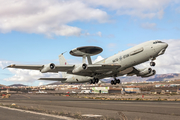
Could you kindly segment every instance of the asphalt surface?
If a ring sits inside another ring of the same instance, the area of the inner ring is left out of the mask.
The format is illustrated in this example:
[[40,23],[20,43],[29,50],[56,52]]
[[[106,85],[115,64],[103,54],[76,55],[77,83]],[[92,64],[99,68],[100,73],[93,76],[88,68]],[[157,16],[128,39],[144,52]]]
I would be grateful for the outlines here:
[[[124,117],[128,119],[129,120],[179,120],[180,118],[180,102],[158,102],[136,101],[110,101],[94,100],[90,99],[76,98],[65,96],[43,95],[33,95],[23,94],[21,95],[12,95],[10,98],[6,99],[0,99],[0,103],[6,104],[10,104],[14,103],[18,105],[18,106],[22,106],[38,108],[43,109],[56,111],[60,112],[64,112],[77,113],[82,115],[87,114],[100,115],[104,116],[108,118],[120,119]],[[5,113],[9,113],[8,111],[4,113],[3,117],[6,116]],[[3,111],[4,110],[0,109],[0,114],[2,110]],[[1,115],[0,118],[1,120]]]
[[5,107],[1,107],[0,105],[0,119],[3,120],[70,120],[67,118],[65,118],[53,115],[46,114],[34,112],[22,110],[11,108]]

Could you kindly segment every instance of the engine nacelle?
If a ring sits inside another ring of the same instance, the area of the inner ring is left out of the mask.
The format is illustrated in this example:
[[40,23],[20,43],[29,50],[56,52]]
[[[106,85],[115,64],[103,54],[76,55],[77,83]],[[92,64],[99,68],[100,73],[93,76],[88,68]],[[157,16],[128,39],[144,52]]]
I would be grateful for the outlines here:
[[73,70],[72,69],[72,73],[78,73],[82,71],[87,69],[88,67],[88,65],[84,63],[84,64],[79,65],[75,66]]
[[151,73],[148,74],[141,77],[148,77],[152,76],[156,74],[156,71],[154,70],[152,70]]
[[54,69],[55,69],[55,64],[51,63],[49,64],[43,65],[42,69],[40,71],[41,73],[45,73],[50,71]]
[[152,69],[151,68],[147,68],[142,70],[138,73],[138,76],[143,76],[151,73],[152,71]]

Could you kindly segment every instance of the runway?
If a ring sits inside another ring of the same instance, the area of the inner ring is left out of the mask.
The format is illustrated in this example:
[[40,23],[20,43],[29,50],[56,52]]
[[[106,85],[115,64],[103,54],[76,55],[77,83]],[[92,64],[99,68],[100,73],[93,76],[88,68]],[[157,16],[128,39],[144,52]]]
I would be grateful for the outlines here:
[[83,115],[87,114],[100,115],[107,117],[105,118],[110,118],[119,119],[123,117],[126,117],[126,119],[131,120],[176,120],[180,119],[180,102],[158,102],[136,101],[109,101],[95,100],[80,98],[76,98],[65,96],[43,95],[33,95],[26,94],[22,95],[13,95],[8,99],[0,99],[0,103],[6,104],[10,104],[15,103],[19,106],[33,107],[36,108],[51,110],[60,112],[64,112],[77,113]]
[[4,107],[0,106],[0,114],[1,112],[0,119],[3,120],[71,120],[69,119],[73,120],[75,120],[67,117],[65,117],[59,116],[46,114],[42,113],[35,112],[23,110],[17,109],[6,107]]

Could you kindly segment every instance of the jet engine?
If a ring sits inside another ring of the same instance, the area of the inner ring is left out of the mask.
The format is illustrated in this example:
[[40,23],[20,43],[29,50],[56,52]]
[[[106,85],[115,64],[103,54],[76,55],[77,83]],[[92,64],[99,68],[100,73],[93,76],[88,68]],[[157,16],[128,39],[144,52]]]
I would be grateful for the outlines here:
[[54,69],[55,69],[55,64],[51,63],[49,64],[43,65],[42,69],[40,71],[41,73],[45,73],[50,71]]
[[144,76],[151,73],[152,71],[152,69],[150,68],[146,68],[142,70],[138,70],[140,71],[138,74],[138,76]]
[[156,74],[156,71],[154,70],[152,70],[151,73],[147,74],[143,76],[140,77],[148,77],[152,76]]
[[88,65],[84,63],[84,64],[79,65],[75,66],[73,70],[72,69],[72,73],[78,73],[82,71],[87,69],[88,67]]

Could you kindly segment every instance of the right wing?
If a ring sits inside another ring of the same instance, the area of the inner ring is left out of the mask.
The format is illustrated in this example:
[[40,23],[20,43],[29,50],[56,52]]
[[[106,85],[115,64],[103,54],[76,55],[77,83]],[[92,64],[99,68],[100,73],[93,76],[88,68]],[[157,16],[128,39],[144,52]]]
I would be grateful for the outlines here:
[[43,65],[19,65],[13,64],[6,67],[7,68],[17,68],[24,69],[37,70],[41,70],[43,67]]
[[[51,63],[50,64],[42,65],[17,65],[15,64],[7,66],[7,68],[16,68],[25,69],[34,70],[38,70],[43,73],[50,72],[66,72],[70,74],[74,74],[84,76],[93,76],[95,74],[100,74],[105,75],[105,74],[109,76],[112,73],[121,67],[121,65],[115,64],[96,64],[86,65],[89,67],[86,69],[81,69],[82,67],[82,65],[59,65],[55,66],[55,64]],[[77,73],[76,73],[72,71],[76,69],[81,70]]]
[[74,65],[58,65],[56,66],[52,63],[44,65],[19,65],[13,64],[6,67],[9,68],[18,68],[22,69],[35,70],[39,70],[43,73],[48,72],[59,72],[60,71],[65,72],[72,71],[72,70],[74,67]]
[[68,79],[66,78],[40,78],[37,80],[44,80],[57,81],[64,81]]

